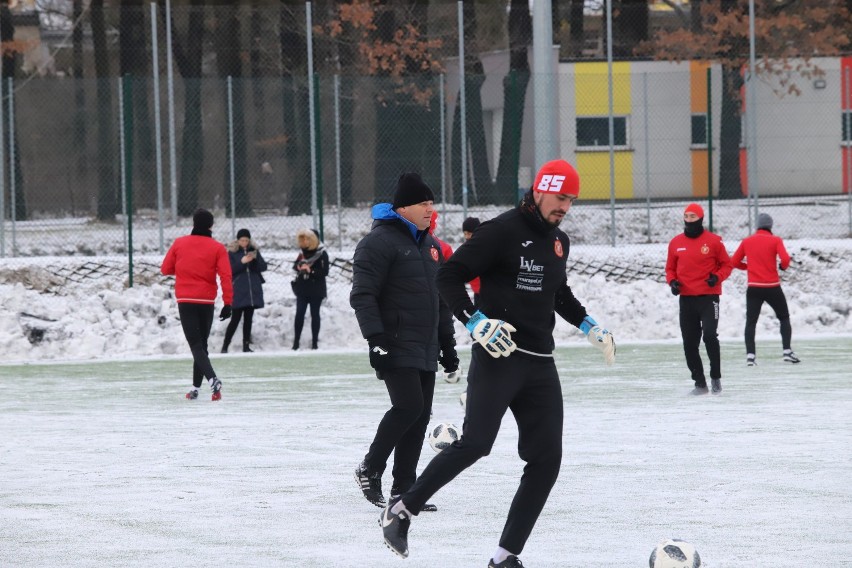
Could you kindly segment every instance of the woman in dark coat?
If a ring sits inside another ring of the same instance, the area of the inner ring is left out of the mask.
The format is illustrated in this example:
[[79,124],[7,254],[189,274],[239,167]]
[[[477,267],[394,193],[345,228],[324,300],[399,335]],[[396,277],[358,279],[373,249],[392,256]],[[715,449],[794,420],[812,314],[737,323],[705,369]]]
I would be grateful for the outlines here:
[[242,317],[244,316],[243,333],[243,352],[250,352],[252,323],[254,310],[264,306],[264,302],[262,285],[265,281],[261,273],[267,270],[267,263],[262,257],[248,229],[241,229],[237,232],[236,239],[227,246],[232,273],[232,279],[234,291],[233,308],[233,314],[226,331],[222,349],[222,353],[226,353]]
[[296,276],[293,282],[293,291],[296,296],[296,311],[293,350],[299,349],[301,335],[308,306],[310,306],[312,339],[311,348],[317,350],[320,325],[320,305],[327,294],[326,279],[330,269],[329,257],[319,239],[318,233],[313,230],[302,230],[297,233],[298,245],[301,251],[293,265]]

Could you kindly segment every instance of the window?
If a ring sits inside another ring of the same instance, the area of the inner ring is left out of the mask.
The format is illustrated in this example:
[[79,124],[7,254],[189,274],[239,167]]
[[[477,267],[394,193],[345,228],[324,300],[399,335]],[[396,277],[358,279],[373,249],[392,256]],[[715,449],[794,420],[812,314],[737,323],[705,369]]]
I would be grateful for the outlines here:
[[842,112],[842,142],[846,145],[852,144],[852,110],[847,110]]
[[691,145],[694,146],[707,147],[707,114],[695,114],[691,116]]
[[[578,148],[607,148],[609,145],[609,117],[576,117],[577,145]],[[621,116],[613,117],[614,135],[614,147],[627,147],[627,117]]]

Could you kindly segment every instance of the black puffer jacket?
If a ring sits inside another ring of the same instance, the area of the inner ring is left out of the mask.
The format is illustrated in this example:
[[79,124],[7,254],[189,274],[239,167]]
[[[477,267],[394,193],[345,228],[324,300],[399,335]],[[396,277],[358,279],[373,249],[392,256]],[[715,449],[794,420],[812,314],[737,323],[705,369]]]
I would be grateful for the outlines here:
[[373,207],[374,220],[371,232],[357,244],[353,264],[353,285],[350,297],[350,303],[355,312],[363,337],[368,338],[381,334],[388,336],[391,367],[404,367],[437,372],[441,344],[454,345],[452,316],[447,306],[440,301],[435,283],[435,275],[443,260],[439,246],[426,230],[417,232],[413,225],[400,217],[386,203]]
[[[265,281],[261,273],[267,270],[267,264],[253,240],[246,249],[241,248],[236,239],[227,246],[231,268],[234,293],[232,307],[236,309],[251,308],[264,308],[264,299],[262,286]],[[242,263],[242,259],[246,253],[256,251],[256,258],[248,263]]]

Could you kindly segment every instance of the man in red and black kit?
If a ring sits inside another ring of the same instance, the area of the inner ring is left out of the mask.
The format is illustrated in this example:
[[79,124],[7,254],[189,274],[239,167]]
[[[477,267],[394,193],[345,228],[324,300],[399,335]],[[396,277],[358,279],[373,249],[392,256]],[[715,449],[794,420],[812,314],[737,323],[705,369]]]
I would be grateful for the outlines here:
[[[555,314],[581,329],[592,343],[602,350],[608,364],[614,362],[615,346],[612,336],[588,315],[567,284],[566,265],[570,243],[567,235],[558,226],[579,194],[579,177],[575,169],[562,159],[544,163],[531,190],[526,193],[519,206],[479,225],[471,239],[462,244],[438,271],[436,281],[440,295],[475,339],[468,377],[466,412],[462,438],[435,456],[411,488],[389,502],[380,519],[386,544],[398,555],[408,557],[407,535],[412,516],[422,511],[427,499],[482,457],[490,453],[506,411],[511,409],[519,429],[518,453],[526,464],[497,548],[489,563],[490,568],[521,568],[519,557],[558,476],[562,458],[563,396],[553,355]],[[474,307],[464,285],[478,275],[481,280],[479,303]]]
[[210,382],[213,402],[221,399],[222,382],[218,379],[209,359],[208,350],[208,340],[214,316],[214,303],[218,294],[217,275],[222,289],[224,306],[220,314],[220,321],[231,317],[233,296],[232,275],[228,253],[224,245],[212,238],[213,214],[204,209],[199,209],[194,213],[192,234],[176,239],[168,251],[161,265],[162,275],[175,275],[175,293],[182,327],[193,356],[193,367],[192,386],[185,396],[190,400],[196,400],[204,377]]
[[769,303],[779,320],[782,343],[782,358],[784,362],[795,363],[801,362],[791,348],[791,340],[792,330],[787,302],[780,281],[776,266],[782,270],[787,270],[790,264],[790,257],[781,238],[772,234],[773,220],[768,213],[759,213],[757,223],[757,230],[755,234],[743,240],[731,259],[733,267],[748,271],[748,286],[746,296],[746,315],[745,338],[748,366],[756,366],[755,330],[763,302]]
[[720,236],[705,230],[703,226],[704,211],[700,205],[693,203],[687,206],[684,212],[684,232],[672,239],[669,245],[666,267],[666,280],[674,296],[680,295],[679,306],[679,318],[685,356],[695,387],[690,393],[697,395],[708,394],[708,390],[699,348],[702,336],[710,362],[711,385],[713,393],[721,393],[721,377],[720,346],[717,333],[722,283],[733,272],[729,256]]

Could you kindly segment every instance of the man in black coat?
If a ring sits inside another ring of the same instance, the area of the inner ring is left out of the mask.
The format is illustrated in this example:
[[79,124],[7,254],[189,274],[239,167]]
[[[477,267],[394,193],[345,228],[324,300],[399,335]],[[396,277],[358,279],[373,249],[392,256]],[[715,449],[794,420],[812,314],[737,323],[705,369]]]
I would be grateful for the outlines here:
[[[558,476],[562,455],[563,399],[560,382],[553,356],[555,314],[581,329],[591,343],[601,349],[608,364],[614,362],[615,345],[611,334],[592,319],[567,285],[566,266],[570,243],[567,235],[558,226],[579,194],[579,175],[565,160],[554,160],[541,166],[533,186],[517,207],[483,223],[440,269],[436,280],[441,296],[475,339],[468,376],[465,423],[462,438],[435,456],[409,491],[390,501],[380,518],[386,544],[400,556],[408,556],[407,534],[412,516],[422,511],[427,499],[480,458],[490,453],[507,409],[512,411],[519,429],[518,452],[526,464],[496,551],[488,564],[493,568],[522,567],[519,557]],[[472,305],[464,284],[477,276],[482,282],[477,306]]]
[[[457,371],[459,362],[456,354],[451,311],[440,300],[435,282],[438,267],[444,261],[439,245],[429,233],[435,195],[417,174],[407,173],[399,177],[392,203],[380,203],[372,208],[373,228],[357,245],[353,265],[353,284],[350,299],[363,336],[368,342],[370,364],[387,388],[392,406],[380,421],[373,441],[363,461],[354,472],[366,500],[382,508],[386,503],[382,492],[381,479],[391,453],[394,452],[393,482],[390,493],[395,496],[409,489],[415,482],[416,470],[429,420],[439,359],[446,372]],[[431,504],[422,510],[436,510]]]

